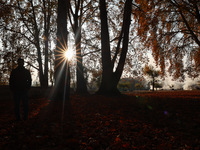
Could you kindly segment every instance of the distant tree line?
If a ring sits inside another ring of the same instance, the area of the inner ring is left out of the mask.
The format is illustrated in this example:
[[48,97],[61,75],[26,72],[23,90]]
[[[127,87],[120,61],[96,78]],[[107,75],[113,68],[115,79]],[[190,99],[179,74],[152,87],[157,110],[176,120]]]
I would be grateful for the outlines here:
[[147,81],[143,78],[139,78],[135,79],[131,78],[123,78],[119,81],[118,85],[118,89],[123,92],[131,92],[137,90],[149,90],[150,88],[150,87]]

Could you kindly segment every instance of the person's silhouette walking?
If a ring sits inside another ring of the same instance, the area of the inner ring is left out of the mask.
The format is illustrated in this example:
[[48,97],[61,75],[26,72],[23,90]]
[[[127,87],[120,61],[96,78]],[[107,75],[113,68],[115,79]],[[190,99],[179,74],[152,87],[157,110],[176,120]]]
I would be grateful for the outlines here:
[[18,67],[12,70],[9,81],[9,85],[11,90],[13,93],[14,98],[15,114],[17,121],[18,121],[21,119],[20,114],[20,101],[22,100],[23,105],[24,119],[25,120],[29,119],[28,118],[29,105],[28,94],[28,90],[30,89],[32,80],[31,78],[30,71],[26,69],[25,70],[24,64],[24,60],[20,58],[18,60]]

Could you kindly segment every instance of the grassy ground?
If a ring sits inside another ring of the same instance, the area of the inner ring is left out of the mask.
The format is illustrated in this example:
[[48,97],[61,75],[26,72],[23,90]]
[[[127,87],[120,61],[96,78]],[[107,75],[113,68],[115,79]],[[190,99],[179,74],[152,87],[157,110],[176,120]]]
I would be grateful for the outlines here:
[[31,99],[30,104],[30,119],[25,122],[14,122],[13,111],[13,105],[11,100],[0,100],[0,149],[26,149],[33,150],[37,149],[46,150],[53,149],[58,150],[87,149],[103,149],[107,150],[132,149],[200,149],[200,91],[161,91],[159,92],[139,92],[127,93],[120,97],[106,97],[97,95],[85,96],[81,96],[75,95],[71,96],[71,102],[67,102],[63,105],[63,101],[50,101],[47,99]]

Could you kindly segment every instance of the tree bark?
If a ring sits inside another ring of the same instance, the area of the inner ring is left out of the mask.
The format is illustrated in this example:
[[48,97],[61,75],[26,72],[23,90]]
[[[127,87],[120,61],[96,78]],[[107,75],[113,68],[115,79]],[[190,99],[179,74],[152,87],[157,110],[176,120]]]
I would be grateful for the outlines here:
[[[49,56],[48,58],[49,52],[49,37],[50,21],[51,16],[50,13],[51,13],[50,10],[50,5],[48,1],[46,5],[46,1],[44,0],[43,1],[43,7],[44,11],[43,9],[44,17],[44,34],[45,50],[44,55],[45,53],[44,64],[44,88],[47,88],[48,86],[48,70],[49,70],[48,66],[49,58],[48,60]],[[48,11],[46,9],[47,7]]]
[[35,38],[35,43],[37,50],[38,59],[39,69],[39,74],[40,86],[43,87],[44,87],[44,78],[43,67],[42,62],[41,51],[40,44],[39,31],[36,20],[35,11],[33,4],[33,1],[31,1],[31,5],[33,13],[34,24],[33,25],[35,33],[34,40]]
[[77,86],[76,93],[79,94],[86,94],[88,93],[86,83],[84,76],[82,60],[81,47],[81,29],[79,28],[75,31],[77,31],[75,35],[76,39],[75,38],[76,49],[76,53],[77,65],[76,69],[77,75]]
[[[81,20],[82,16],[81,17],[82,13],[82,7],[83,1],[79,0],[78,0],[76,8],[75,13],[73,16],[74,22],[74,33],[75,37],[76,53],[77,64],[76,69],[77,85],[76,93],[79,94],[88,94],[86,83],[84,76],[83,67],[83,59],[81,49],[81,24],[82,18]],[[80,9],[80,16],[78,15],[79,11]]]
[[[57,26],[57,44],[55,54],[55,82],[53,99],[64,100],[69,100],[70,92],[70,78],[69,65],[67,59],[63,60],[64,58],[63,50],[68,47],[67,46],[67,38],[68,34],[67,29],[67,5],[66,0],[58,0],[58,7]],[[66,47],[62,47],[65,46],[66,46]]]
[[101,29],[101,47],[102,65],[102,70],[103,68],[102,75],[102,80],[98,93],[102,94],[105,93],[106,95],[107,91],[109,93],[112,88],[110,87],[112,87],[111,83],[112,79],[112,65],[111,61],[110,44],[109,33],[108,29],[107,14],[106,5],[105,0],[100,0],[100,11]]
[[123,37],[123,42],[122,49],[119,62],[115,72],[114,74],[115,76],[114,86],[117,87],[117,85],[121,77],[124,67],[127,53],[128,49],[129,37],[129,31],[131,20],[132,4],[132,0],[126,0],[124,11],[123,26],[122,25]]

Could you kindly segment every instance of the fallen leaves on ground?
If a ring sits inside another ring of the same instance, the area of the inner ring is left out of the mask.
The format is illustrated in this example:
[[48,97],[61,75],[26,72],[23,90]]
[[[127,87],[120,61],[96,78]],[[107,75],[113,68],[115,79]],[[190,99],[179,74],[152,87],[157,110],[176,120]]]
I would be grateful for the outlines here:
[[200,149],[200,140],[199,136],[200,130],[200,112],[199,108],[200,104],[200,91],[163,91],[161,92],[140,92],[128,93],[119,97],[108,97],[97,95],[83,96],[73,95],[70,102],[54,101],[50,101],[46,99],[39,99],[31,100],[30,109],[31,107],[30,118],[27,122],[14,122],[10,106],[12,101],[6,103],[2,102],[0,104],[2,110],[0,112],[2,117],[0,118],[1,124],[0,143],[0,149],[30,149],[48,150],[67,149],[98,150],[141,149]]

